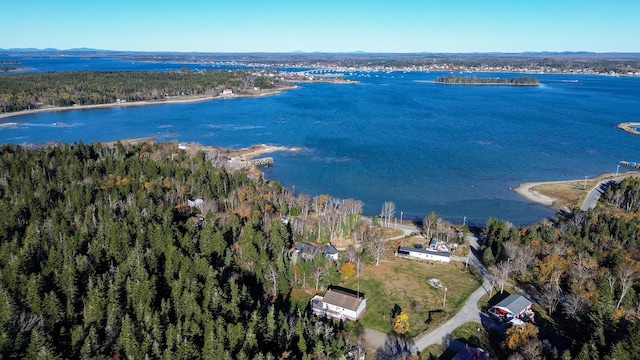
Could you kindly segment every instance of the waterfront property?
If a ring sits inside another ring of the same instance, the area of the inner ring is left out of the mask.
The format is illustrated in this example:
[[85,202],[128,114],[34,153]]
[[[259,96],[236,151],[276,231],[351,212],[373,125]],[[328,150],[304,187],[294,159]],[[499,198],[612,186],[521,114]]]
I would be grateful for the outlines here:
[[520,295],[510,295],[497,304],[491,307],[488,311],[491,316],[496,319],[505,322],[511,321],[512,319],[516,319],[524,321],[533,321],[534,313],[531,308],[532,304],[531,301]]
[[317,253],[322,253],[324,257],[333,261],[338,261],[338,250],[334,246],[330,244],[326,244],[319,247],[315,245],[305,242],[298,242],[293,247],[296,258],[301,258],[305,260],[310,260],[316,257]]
[[367,298],[366,300],[363,293],[340,287],[331,287],[324,296],[316,295],[311,299],[310,304],[311,310],[313,314],[343,320],[350,320],[354,321],[359,319],[365,311]]
[[430,249],[426,249],[400,246],[394,255],[401,257],[424,260],[433,261],[441,263],[449,263],[451,259],[451,253],[447,252],[435,251]]

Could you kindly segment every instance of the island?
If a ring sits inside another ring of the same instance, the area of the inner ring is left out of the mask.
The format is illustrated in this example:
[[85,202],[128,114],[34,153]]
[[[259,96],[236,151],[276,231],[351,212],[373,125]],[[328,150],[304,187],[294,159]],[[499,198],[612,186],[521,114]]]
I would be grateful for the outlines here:
[[449,76],[441,76],[435,79],[435,83],[441,84],[466,85],[500,85],[523,86],[539,86],[539,80],[533,77],[516,77],[508,78],[488,77],[466,76],[447,75]]

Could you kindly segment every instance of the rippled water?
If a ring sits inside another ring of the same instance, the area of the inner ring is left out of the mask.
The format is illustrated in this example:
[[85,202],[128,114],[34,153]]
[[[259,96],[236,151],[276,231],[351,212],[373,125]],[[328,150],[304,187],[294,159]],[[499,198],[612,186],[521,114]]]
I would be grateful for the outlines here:
[[376,215],[385,201],[393,201],[404,219],[420,219],[431,211],[451,221],[461,223],[464,216],[473,224],[483,224],[490,215],[518,224],[528,224],[553,215],[553,211],[522,199],[510,189],[525,181],[581,179],[615,171],[618,160],[640,161],[640,138],[615,128],[619,122],[640,121],[640,78],[582,75],[537,75],[542,87],[481,86],[451,86],[434,84],[437,73],[372,72],[349,75],[358,80],[357,84],[300,84],[298,89],[264,98],[220,100],[188,104],[173,104],[43,113],[9,119],[20,126],[0,128],[0,141],[14,143],[56,141],[100,141],[158,135],[160,140],[188,141],[239,148],[261,143],[303,147],[298,153],[281,152],[273,154],[276,165],[265,170],[265,176],[310,195],[327,194],[340,198],[353,198],[365,201],[365,214]]

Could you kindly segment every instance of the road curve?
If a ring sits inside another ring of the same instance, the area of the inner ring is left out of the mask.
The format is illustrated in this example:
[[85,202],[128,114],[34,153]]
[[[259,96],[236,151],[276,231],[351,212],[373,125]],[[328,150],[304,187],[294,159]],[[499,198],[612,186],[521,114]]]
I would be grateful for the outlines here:
[[628,174],[628,173],[616,177],[600,181],[590,190],[584,200],[580,209],[584,211],[595,208],[597,202],[600,197],[606,190],[610,186],[614,183],[619,183],[625,178],[629,176],[633,176],[637,177],[637,174]]
[[[443,324],[432,330],[424,333],[418,337],[411,343],[407,344],[407,349],[414,353],[421,352],[430,345],[436,344],[440,344],[448,348],[451,344],[453,339],[451,333],[462,324],[473,321],[481,323],[481,314],[477,305],[481,297],[490,292],[490,282],[487,280],[488,272],[479,261],[476,255],[479,250],[478,242],[476,237],[472,235],[467,235],[466,237],[472,249],[468,263],[478,269],[485,279],[482,285],[471,294],[459,312],[453,317]],[[377,349],[382,349],[389,344],[395,346],[403,341],[395,339],[391,336],[372,329],[365,329],[364,334],[367,344],[371,347]],[[463,261],[467,261],[465,257],[453,257],[454,260]],[[460,347],[460,344],[454,343],[455,347]]]

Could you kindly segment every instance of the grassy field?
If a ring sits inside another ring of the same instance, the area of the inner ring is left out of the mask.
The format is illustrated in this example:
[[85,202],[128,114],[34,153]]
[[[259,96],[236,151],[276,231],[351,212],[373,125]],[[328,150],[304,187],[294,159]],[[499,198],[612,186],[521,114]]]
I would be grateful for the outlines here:
[[[364,293],[367,299],[367,310],[361,320],[364,327],[372,328],[385,333],[392,333],[391,320],[391,312],[396,304],[408,315],[411,326],[407,337],[412,338],[430,328],[436,327],[455,314],[464,303],[469,296],[479,285],[473,276],[463,268],[463,264],[453,262],[449,264],[439,264],[422,261],[392,257],[385,261],[381,262],[379,266],[371,265],[365,268],[361,274],[359,279],[353,278],[347,280],[341,285],[354,290],[358,289]],[[427,281],[432,278],[439,279],[447,287],[446,300],[446,308],[444,302],[444,289],[431,286]]]
[[[570,181],[542,183],[532,187],[531,190],[536,191],[542,194],[557,199],[553,207],[557,209],[561,209],[565,208],[569,210],[581,205],[589,191],[599,182],[603,180],[612,179],[616,177],[616,174],[603,174],[593,178],[581,179]],[[634,171],[625,173],[626,175],[639,173]]]

